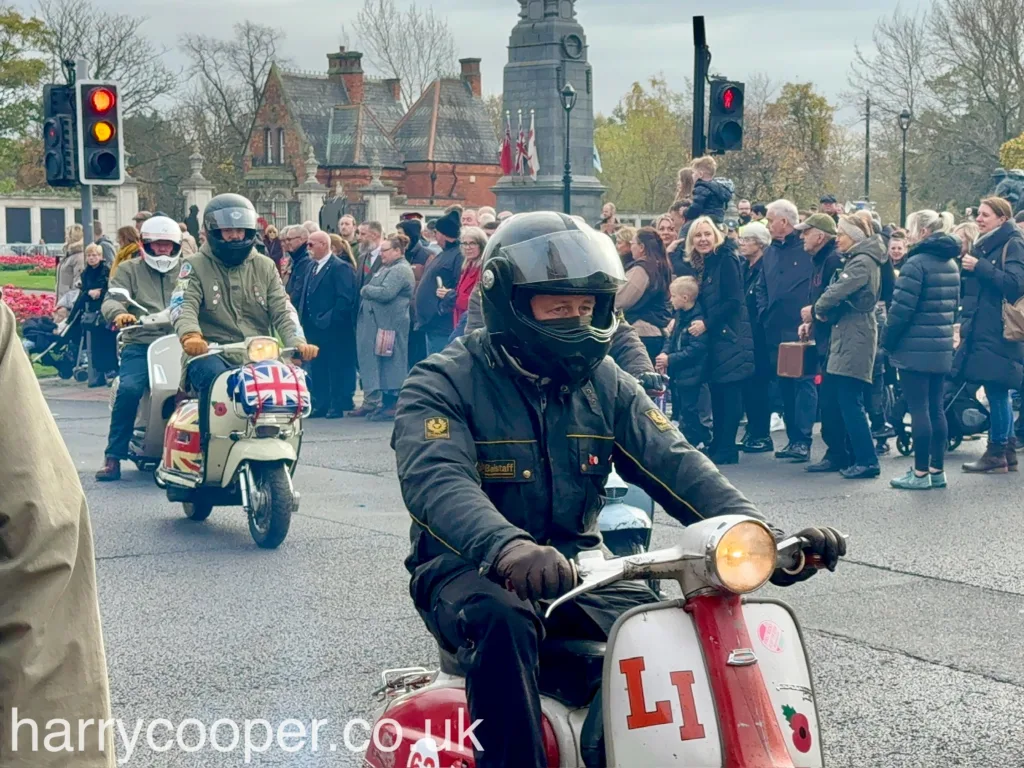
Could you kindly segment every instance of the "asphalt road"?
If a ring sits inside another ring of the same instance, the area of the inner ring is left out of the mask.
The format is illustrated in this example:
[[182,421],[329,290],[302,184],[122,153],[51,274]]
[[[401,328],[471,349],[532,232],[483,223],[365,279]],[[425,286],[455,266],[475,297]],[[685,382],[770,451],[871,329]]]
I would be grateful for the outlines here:
[[[50,403],[86,488],[95,530],[100,592],[115,718],[145,721],[138,745],[126,764],[142,766],[243,766],[242,748],[225,754],[214,751],[153,753],[144,746],[146,724],[153,720],[245,721],[322,720],[318,751],[286,752],[275,747],[252,756],[252,765],[360,765],[359,756],[344,745],[343,727],[354,718],[372,718],[382,668],[434,664],[437,654],[408,598],[405,559],[409,526],[395,475],[389,425],[359,421],[309,422],[296,484],[302,494],[301,510],[280,550],[263,552],[252,543],[241,509],[217,509],[206,523],[192,523],[144,476],[126,463],[121,483],[99,484],[92,477],[101,461],[108,415],[105,403],[63,399],[82,390],[63,388],[50,391]],[[747,457],[726,473],[774,522],[791,531],[809,524],[832,524],[850,535],[849,561],[834,574],[824,573],[783,593],[802,621],[812,657],[827,765],[888,768],[1021,765],[1024,761],[1024,574],[1021,475],[966,476],[958,463],[983,452],[983,442],[969,442],[950,456],[950,486],[946,491],[896,492],[886,480],[906,470],[907,459],[883,458],[883,479],[862,481],[816,476],[766,455]],[[678,524],[659,513],[654,545],[671,544]],[[356,727],[349,740],[358,744],[366,735]],[[231,731],[223,729],[218,743],[230,744]],[[186,743],[196,743],[196,731],[185,730]]]

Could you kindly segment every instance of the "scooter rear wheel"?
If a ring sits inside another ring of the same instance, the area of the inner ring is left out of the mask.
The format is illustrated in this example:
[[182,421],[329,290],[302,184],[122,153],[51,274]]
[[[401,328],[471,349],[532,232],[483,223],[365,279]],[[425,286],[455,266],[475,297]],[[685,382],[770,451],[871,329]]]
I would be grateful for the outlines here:
[[183,502],[184,515],[191,520],[199,522],[207,519],[213,511],[213,505],[202,499],[198,499],[192,502]]
[[248,519],[251,536],[260,548],[275,548],[281,544],[288,533],[294,502],[288,476],[288,468],[284,463],[272,464],[259,464],[253,463],[252,472],[255,487],[250,492]]

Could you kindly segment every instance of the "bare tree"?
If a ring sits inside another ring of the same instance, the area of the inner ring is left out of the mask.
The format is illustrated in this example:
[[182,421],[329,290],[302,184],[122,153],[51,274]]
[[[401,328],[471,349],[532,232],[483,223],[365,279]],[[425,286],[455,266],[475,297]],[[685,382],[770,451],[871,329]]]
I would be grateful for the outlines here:
[[[444,19],[436,17],[431,9],[421,10],[413,3],[403,13],[394,0],[366,0],[351,26],[371,67],[386,77],[400,79],[403,104],[407,110],[416,102],[430,83],[439,77],[456,72],[457,63],[454,37]],[[353,36],[343,25],[341,33],[342,41],[348,46]]]
[[63,60],[83,57],[89,61],[91,78],[116,80],[122,85],[123,115],[130,115],[142,109],[148,109],[160,97],[172,93],[176,86],[179,75],[166,67],[162,57],[168,50],[154,45],[141,30],[145,17],[104,12],[95,7],[87,0],[39,0],[38,9],[46,28],[46,34],[41,46],[50,59],[51,74],[59,81]]
[[181,40],[181,49],[189,56],[191,63],[189,71],[192,78],[187,101],[207,113],[208,117],[215,115],[220,130],[227,130],[228,138],[241,148],[247,141],[251,122],[259,103],[267,76],[273,63],[288,64],[277,56],[277,42],[283,39],[282,34],[273,28],[248,21],[234,25],[234,38],[225,40],[199,35],[186,35]]

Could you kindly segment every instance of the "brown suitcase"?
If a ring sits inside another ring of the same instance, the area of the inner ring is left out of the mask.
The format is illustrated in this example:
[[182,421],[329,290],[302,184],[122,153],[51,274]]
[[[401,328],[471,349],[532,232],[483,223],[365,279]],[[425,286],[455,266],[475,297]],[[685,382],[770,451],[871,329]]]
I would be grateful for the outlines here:
[[797,342],[785,342],[780,344],[778,358],[777,373],[778,377],[799,378],[817,374],[817,353],[814,341],[801,341]]

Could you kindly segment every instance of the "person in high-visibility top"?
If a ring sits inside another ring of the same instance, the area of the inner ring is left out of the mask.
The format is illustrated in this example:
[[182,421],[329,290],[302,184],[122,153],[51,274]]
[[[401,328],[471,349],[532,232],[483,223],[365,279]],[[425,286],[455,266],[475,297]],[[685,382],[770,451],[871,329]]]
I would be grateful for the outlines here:
[[[255,336],[270,335],[275,329],[288,347],[295,347],[305,362],[317,357],[318,347],[307,343],[296,312],[289,299],[273,261],[256,250],[257,214],[250,200],[238,194],[222,194],[213,198],[204,210],[203,223],[208,239],[196,255],[183,262],[171,302],[171,317],[187,358],[207,354],[210,343],[223,344],[236,343]],[[200,431],[205,434],[204,416],[210,388],[219,374],[245,361],[226,353],[209,356],[183,367],[183,378],[200,396]]]

